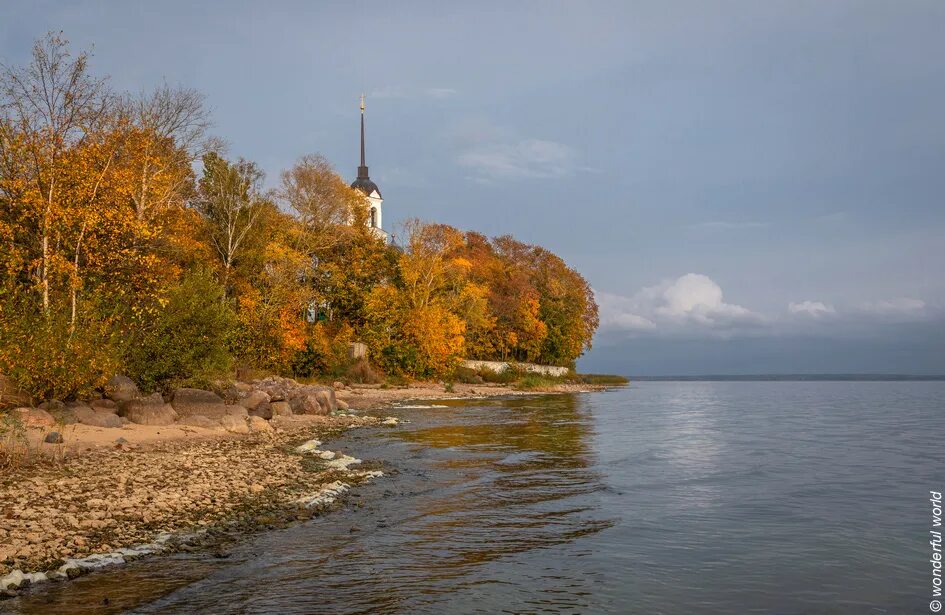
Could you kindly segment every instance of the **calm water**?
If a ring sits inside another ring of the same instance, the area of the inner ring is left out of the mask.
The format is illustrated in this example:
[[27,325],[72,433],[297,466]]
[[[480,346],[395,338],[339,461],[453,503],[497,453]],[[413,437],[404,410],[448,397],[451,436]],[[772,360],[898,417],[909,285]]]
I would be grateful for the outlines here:
[[205,555],[184,555],[140,562],[106,573],[91,575],[0,606],[14,612],[275,613],[927,613],[931,587],[928,490],[945,488],[942,447],[945,440],[945,382],[645,382],[617,392],[456,404],[444,408],[396,410],[413,423],[394,430],[357,431],[329,446],[364,458],[384,460],[389,475],[359,489],[341,511],[292,528],[247,538],[223,561]]

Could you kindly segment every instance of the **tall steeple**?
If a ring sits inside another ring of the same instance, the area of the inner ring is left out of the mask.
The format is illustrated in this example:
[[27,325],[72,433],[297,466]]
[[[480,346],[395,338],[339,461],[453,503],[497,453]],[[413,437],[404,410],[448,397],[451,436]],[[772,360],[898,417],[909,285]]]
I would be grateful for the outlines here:
[[364,120],[365,104],[364,95],[362,94],[360,99],[361,121],[360,144],[360,165],[358,169],[358,179],[369,179],[368,168],[365,161],[365,133]]

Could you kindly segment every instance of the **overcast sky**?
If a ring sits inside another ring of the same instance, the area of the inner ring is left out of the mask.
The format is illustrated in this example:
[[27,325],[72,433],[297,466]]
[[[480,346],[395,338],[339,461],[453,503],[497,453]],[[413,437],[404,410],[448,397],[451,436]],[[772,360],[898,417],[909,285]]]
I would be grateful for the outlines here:
[[213,110],[214,132],[230,143],[230,154],[257,160],[273,180],[300,155],[313,152],[325,154],[345,177],[353,178],[358,162],[358,95],[367,94],[367,162],[385,197],[385,227],[414,216],[493,234],[508,234],[549,247],[586,275],[598,294],[603,322],[593,350],[579,365],[586,370],[647,374],[830,372],[945,373],[945,2],[733,1],[420,3],[296,2],[150,2],[22,2],[0,6],[0,60],[23,64],[34,38],[61,28],[77,49],[94,46],[93,71],[108,75],[117,89],[140,91],[165,81],[200,89]]

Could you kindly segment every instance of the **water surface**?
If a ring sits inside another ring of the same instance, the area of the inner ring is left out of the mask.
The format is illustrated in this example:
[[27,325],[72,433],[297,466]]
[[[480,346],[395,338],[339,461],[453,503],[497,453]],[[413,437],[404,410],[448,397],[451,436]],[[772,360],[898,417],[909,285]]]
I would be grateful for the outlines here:
[[403,409],[392,412],[413,422],[396,429],[358,430],[326,446],[363,458],[383,461],[388,475],[358,489],[339,511],[287,529],[248,537],[223,560],[204,554],[185,554],[137,562],[108,573],[94,574],[0,605],[13,612],[276,613],[928,613],[931,574],[929,564],[930,489],[943,489],[942,455],[945,382],[646,382],[604,393],[488,401],[436,402],[447,407]]

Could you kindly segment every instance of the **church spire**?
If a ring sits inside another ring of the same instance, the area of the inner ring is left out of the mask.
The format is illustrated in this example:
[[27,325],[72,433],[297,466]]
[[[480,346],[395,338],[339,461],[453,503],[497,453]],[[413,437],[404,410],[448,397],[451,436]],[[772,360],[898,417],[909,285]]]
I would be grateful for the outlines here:
[[364,96],[362,93],[360,102],[361,118],[360,150],[360,165],[358,169],[358,179],[369,179],[368,170],[365,160],[365,139],[364,116],[365,107]]

